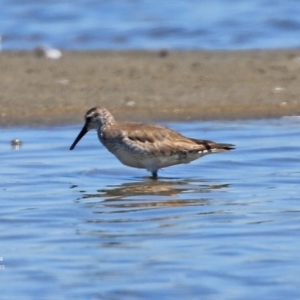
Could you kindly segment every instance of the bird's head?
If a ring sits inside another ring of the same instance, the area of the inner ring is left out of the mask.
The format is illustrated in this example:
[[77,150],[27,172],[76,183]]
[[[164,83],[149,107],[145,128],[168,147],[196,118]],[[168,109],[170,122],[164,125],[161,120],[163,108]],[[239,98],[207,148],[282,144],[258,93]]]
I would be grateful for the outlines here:
[[82,129],[74,141],[70,148],[70,151],[74,149],[76,145],[86,133],[90,130],[94,129],[98,131],[101,131],[103,127],[114,123],[115,121],[111,113],[106,109],[102,107],[93,107],[86,112],[85,117],[85,123]]

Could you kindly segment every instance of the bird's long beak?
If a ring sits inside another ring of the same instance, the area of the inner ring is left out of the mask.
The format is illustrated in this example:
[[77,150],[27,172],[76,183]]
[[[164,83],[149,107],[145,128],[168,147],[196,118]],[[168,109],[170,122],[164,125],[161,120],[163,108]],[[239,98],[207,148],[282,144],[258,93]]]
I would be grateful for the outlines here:
[[85,124],[80,132],[74,141],[70,148],[70,150],[73,150],[74,149],[76,145],[81,139],[88,131],[87,126],[87,124]]

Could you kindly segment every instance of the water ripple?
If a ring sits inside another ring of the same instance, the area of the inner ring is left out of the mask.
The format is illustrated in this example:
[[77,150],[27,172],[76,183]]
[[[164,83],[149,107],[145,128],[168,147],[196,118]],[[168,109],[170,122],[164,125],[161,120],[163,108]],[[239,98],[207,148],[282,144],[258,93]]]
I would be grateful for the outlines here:
[[[2,299],[52,299],[57,298],[104,299],[200,299],[225,299],[299,299],[299,283],[298,275],[300,256],[299,252],[300,212],[299,207],[300,151],[298,139],[300,131],[300,121],[296,119],[279,120],[188,123],[172,123],[167,125],[189,136],[228,142],[236,144],[238,149],[229,153],[208,156],[190,164],[171,167],[160,172],[161,177],[156,181],[150,180],[145,170],[132,169],[122,165],[100,145],[93,133],[88,134],[76,150],[71,153],[68,149],[79,128],[70,127],[51,129],[0,129],[0,153],[2,160],[0,179],[0,224],[2,241],[0,254],[1,292]],[[16,136],[24,142],[18,150],[11,149],[10,140]],[[17,280],[19,289],[13,288]]]

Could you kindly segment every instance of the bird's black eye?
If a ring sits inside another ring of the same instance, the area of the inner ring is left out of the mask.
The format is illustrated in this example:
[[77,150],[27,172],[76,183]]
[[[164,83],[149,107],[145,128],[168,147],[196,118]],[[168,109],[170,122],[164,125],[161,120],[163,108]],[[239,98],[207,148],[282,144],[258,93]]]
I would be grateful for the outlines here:
[[86,121],[89,122],[91,121],[91,117],[89,115],[87,118],[86,116]]

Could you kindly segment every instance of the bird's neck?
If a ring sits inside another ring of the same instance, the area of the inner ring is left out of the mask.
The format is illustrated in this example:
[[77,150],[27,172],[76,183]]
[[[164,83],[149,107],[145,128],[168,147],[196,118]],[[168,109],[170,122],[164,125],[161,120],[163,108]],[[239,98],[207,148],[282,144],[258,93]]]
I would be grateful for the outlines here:
[[100,127],[108,127],[114,124],[115,124],[116,121],[115,120],[111,113],[108,111],[104,111],[102,114],[101,118],[101,122],[99,123],[101,123]]

